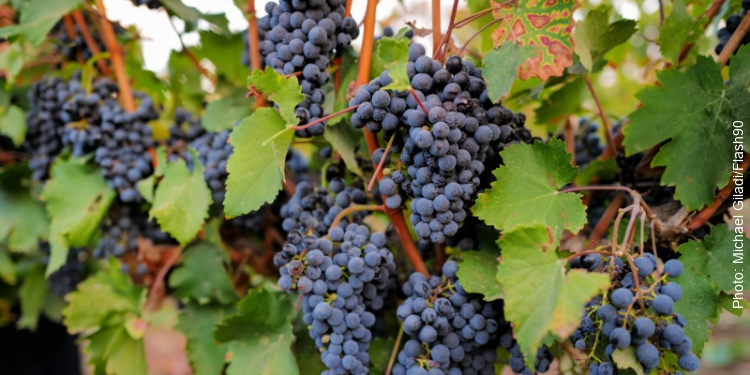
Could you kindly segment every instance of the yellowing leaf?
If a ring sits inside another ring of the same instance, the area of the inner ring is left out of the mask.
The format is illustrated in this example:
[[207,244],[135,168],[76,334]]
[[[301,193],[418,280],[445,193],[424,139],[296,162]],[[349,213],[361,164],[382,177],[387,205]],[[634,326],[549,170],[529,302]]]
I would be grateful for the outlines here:
[[525,80],[531,77],[538,77],[545,80],[552,76],[561,76],[565,68],[571,65],[573,60],[571,33],[574,24],[572,16],[576,4],[576,0],[518,0],[504,2],[492,1],[493,14],[496,19],[504,19],[498,28],[494,30],[492,37],[496,47],[510,41],[516,41],[519,45],[533,47],[537,49],[536,55],[528,59],[519,69],[519,78]]

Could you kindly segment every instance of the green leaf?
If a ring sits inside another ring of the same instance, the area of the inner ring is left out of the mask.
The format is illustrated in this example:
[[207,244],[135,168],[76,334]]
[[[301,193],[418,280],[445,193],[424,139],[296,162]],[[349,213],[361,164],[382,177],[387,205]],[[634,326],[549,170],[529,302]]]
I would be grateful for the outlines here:
[[606,289],[610,283],[608,274],[588,273],[582,270],[572,270],[566,273],[567,260],[558,258],[553,250],[553,242],[546,227],[538,225],[533,227],[523,227],[505,233],[498,243],[502,250],[502,258],[497,270],[497,278],[503,285],[506,292],[505,299],[506,318],[513,323],[516,337],[523,353],[533,363],[535,353],[547,334],[552,333],[559,337],[568,337],[579,326],[582,311],[587,301],[599,292]]
[[[19,41],[19,42],[10,43],[7,48],[0,52],[0,70],[3,70],[7,72],[7,77],[11,82],[14,81],[23,68],[24,60],[24,52],[23,43]],[[0,28],[0,32],[5,29]]]
[[[245,31],[230,35],[222,35],[209,30],[199,30],[200,46],[191,48],[198,60],[207,59],[217,68],[215,69],[217,77],[224,78],[228,83],[235,84],[240,84],[244,89],[244,83],[249,69],[243,65],[240,58],[234,59],[229,59],[225,56],[240,56],[244,50],[243,39],[243,35],[247,32]],[[246,116],[240,116],[234,120],[240,119]]]
[[115,197],[115,193],[108,186],[101,174],[100,169],[87,163],[84,159],[59,160],[53,164],[50,172],[51,176],[42,193],[41,198],[45,201],[51,222],[50,234],[51,256],[46,272],[47,277],[65,263],[69,246],[76,247],[84,247],[88,245],[92,238],[97,232],[101,221]]
[[202,126],[207,130],[211,132],[218,132],[222,130],[231,130],[237,121],[250,115],[250,110],[247,105],[248,101],[244,99],[240,100],[233,97],[227,97],[210,102],[207,106],[202,121]]
[[624,349],[619,349],[615,350],[612,354],[612,361],[616,364],[618,369],[631,369],[638,375],[644,375],[643,368],[639,361],[636,358],[635,354],[635,350],[633,346],[629,346]]
[[289,126],[299,124],[299,119],[294,115],[295,107],[305,99],[302,93],[296,76],[286,77],[277,73],[272,67],[266,67],[266,71],[260,70],[254,70],[247,79],[248,86],[252,86],[269,100],[274,102],[278,107],[277,111]]
[[697,41],[703,33],[701,23],[694,19],[689,13],[685,4],[682,0],[675,0],[673,8],[668,17],[664,20],[664,24],[659,33],[659,44],[661,48],[661,52],[665,59],[675,64],[678,62],[679,56],[683,45]]
[[145,345],[143,339],[135,339],[131,337],[125,329],[120,329],[113,337],[109,344],[106,357],[106,370],[107,374],[118,375],[146,375],[148,371],[145,350]]
[[[624,128],[625,137],[623,143],[628,156],[643,151],[666,141],[652,160],[653,167],[666,167],[661,180],[662,185],[676,186],[675,199],[680,200],[690,210],[699,209],[713,202],[715,189],[724,187],[729,181],[733,161],[736,157],[734,152],[732,128],[733,121],[750,118],[750,92],[746,89],[750,82],[750,64],[742,60],[750,60],[750,48],[740,49],[734,60],[740,62],[730,66],[730,86],[726,88],[721,73],[721,66],[708,57],[698,57],[697,64],[680,71],[673,69],[663,70],[657,73],[661,87],[649,87],[642,90],[636,95],[644,105],[630,114],[631,124]],[[748,149],[750,137],[745,137],[744,148]]]
[[735,249],[745,249],[750,248],[750,240],[741,232],[743,228],[741,226],[733,233],[726,224],[720,224],[712,227],[710,234],[701,241],[695,241],[691,240],[679,246],[678,250],[682,255],[680,259],[686,268],[693,268],[698,272],[707,277],[725,293],[733,293],[735,289],[733,276],[737,270],[735,261],[742,252],[734,252]]
[[362,176],[362,172],[357,162],[356,152],[355,149],[359,142],[359,136],[348,122],[343,121],[333,125],[329,125],[323,135],[326,140],[330,143],[332,147],[341,157],[349,170],[359,176]]
[[685,334],[691,339],[693,352],[700,357],[705,344],[708,340],[708,334],[710,327],[708,322],[718,318],[721,308],[721,303],[719,293],[719,288],[705,275],[699,273],[693,268],[686,268],[680,277],[668,280],[679,283],[684,293],[682,298],[675,303],[674,311],[684,316],[688,323],[684,328]]
[[564,142],[552,138],[548,144],[538,142],[531,145],[525,144],[514,145],[502,151],[501,155],[505,165],[498,168],[493,173],[497,179],[486,192],[479,194],[476,204],[473,209],[475,215],[497,229],[507,231],[519,226],[530,226],[541,224],[551,227],[554,242],[558,242],[563,230],[568,230],[574,233],[578,232],[586,223],[585,207],[581,202],[581,195],[576,193],[560,193],[559,189],[571,182],[577,174],[577,168],[570,165],[571,156],[566,151]]
[[584,21],[577,23],[573,36],[575,46],[574,49],[579,58],[582,65],[588,70],[592,70],[592,66],[593,62],[602,57],[604,53],[617,46],[627,41],[636,31],[637,22],[633,20],[620,20],[610,24],[608,20],[612,8],[608,6],[602,6],[589,12]]
[[0,242],[4,242],[11,251],[27,252],[35,249],[40,239],[46,238],[49,231],[49,219],[42,203],[32,198],[29,185],[31,181],[30,171],[26,167],[12,166],[0,170]]
[[184,159],[180,158],[168,164],[163,178],[156,189],[153,206],[150,211],[150,215],[156,218],[161,228],[177,240],[184,246],[191,241],[202,227],[208,215],[208,209],[211,203],[211,193],[204,178],[204,166],[200,163],[197,153],[192,147],[189,151],[193,158],[193,172],[189,170]]
[[25,114],[23,110],[15,105],[11,105],[5,110],[4,114],[0,114],[0,134],[4,134],[11,139],[16,147],[20,147],[25,138],[26,130]]
[[562,119],[569,115],[574,114],[580,111],[583,100],[583,95],[585,88],[585,82],[581,79],[575,79],[565,84],[561,88],[554,92],[547,98],[541,101],[541,105],[535,110],[536,122],[550,124]]
[[294,311],[292,303],[287,296],[279,292],[272,292],[263,288],[250,291],[244,299],[238,303],[238,313],[227,318],[218,324],[214,334],[215,339],[222,343],[229,343],[229,367],[227,371],[227,375],[286,374],[294,375],[299,373],[294,357],[290,349],[293,339],[292,330],[292,320],[294,316]]
[[462,261],[459,268],[458,275],[462,285],[467,292],[472,293],[478,293],[483,295],[485,301],[491,301],[503,298],[505,295],[502,285],[496,280],[495,275],[497,272],[499,252],[488,249],[483,249],[480,251],[468,251],[461,254]]
[[273,201],[281,189],[284,176],[284,162],[294,133],[290,131],[286,132],[264,145],[264,142],[279,132],[285,130],[285,123],[277,110],[270,108],[260,108],[251,116],[242,121],[232,132],[230,136],[230,142],[234,147],[234,153],[230,156],[227,168],[229,172],[227,183],[227,191],[224,203],[225,214],[230,217],[235,217],[258,209],[265,203]]
[[228,348],[228,344],[219,344],[215,342],[213,335],[215,324],[225,317],[229,310],[226,306],[210,305],[201,306],[194,303],[188,303],[179,317],[179,321],[175,328],[184,334],[187,340],[186,351],[195,375],[209,375],[220,374],[224,368],[225,358]]
[[377,337],[370,344],[368,351],[371,361],[370,374],[375,375],[385,375],[387,369],[391,353],[395,344],[395,338],[391,338],[387,340]]
[[223,304],[230,304],[238,299],[231,280],[224,265],[228,260],[224,250],[210,243],[201,242],[186,248],[182,258],[182,266],[172,272],[169,279],[169,285],[175,289],[174,295],[181,299],[193,299],[202,305],[213,301]]
[[78,285],[78,289],[67,296],[69,304],[63,311],[65,325],[71,333],[80,333],[95,328],[101,327],[111,315],[119,314],[134,313],[138,311],[145,300],[146,289],[132,285],[129,280],[120,280],[123,276],[117,265],[118,261],[113,258],[107,271],[101,271],[91,276]]
[[139,193],[144,199],[147,203],[153,204],[154,200],[154,196],[156,177],[153,173],[152,175],[142,180],[137,183],[137,189]]
[[214,31],[226,34],[230,34],[228,26],[228,20],[224,14],[203,14],[195,8],[186,5],[180,0],[160,0],[163,5],[172,13],[180,19],[184,21],[195,22],[202,19],[211,24]]
[[528,59],[537,54],[537,49],[530,46],[523,46],[513,42],[504,43],[500,48],[496,48],[487,53],[482,61],[483,71],[488,83],[488,95],[493,102],[497,101],[507,94],[517,76],[518,68]]
[[47,287],[47,285],[44,274],[44,266],[40,263],[31,268],[25,277],[19,291],[19,298],[21,306],[21,315],[16,325],[18,329],[29,329],[33,331],[36,329],[39,317],[42,307]]
[[615,158],[610,158],[603,161],[601,159],[597,158],[583,168],[575,180],[575,184],[578,186],[585,186],[590,184],[594,177],[599,177],[605,180],[610,180],[615,178],[618,170],[618,166]]
[[407,71],[409,40],[405,38],[389,38],[385,37],[377,41],[371,66],[371,78],[377,78],[384,70],[390,70],[389,75],[393,82],[382,88],[388,90],[408,90],[411,86]]
[[0,38],[7,38],[14,35],[20,35],[28,42],[34,46],[37,46],[45,40],[48,33],[58,20],[81,4],[81,0],[57,0],[53,1],[43,0],[30,0],[25,2],[20,12],[19,24],[12,26],[0,28]]
[[1,247],[0,248],[0,280],[5,283],[9,285],[15,285],[17,281],[16,270],[13,260],[7,250]]
[[493,15],[496,19],[504,19],[493,32],[492,37],[496,47],[512,40],[524,46],[536,47],[536,55],[526,60],[519,70],[519,78],[525,80],[533,76],[545,80],[552,76],[561,76],[565,68],[571,65],[573,61],[571,34],[574,22],[572,16],[576,0],[549,0],[545,1],[529,0],[511,1],[492,1]]

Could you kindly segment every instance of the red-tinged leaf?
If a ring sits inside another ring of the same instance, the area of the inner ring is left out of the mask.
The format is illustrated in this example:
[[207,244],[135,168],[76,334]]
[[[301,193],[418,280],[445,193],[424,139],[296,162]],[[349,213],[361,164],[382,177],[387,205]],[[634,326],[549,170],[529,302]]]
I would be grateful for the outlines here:
[[492,2],[493,14],[496,19],[504,19],[492,35],[496,47],[508,41],[514,41],[522,46],[536,47],[536,54],[528,59],[518,69],[518,77],[524,80],[534,76],[545,80],[552,76],[561,76],[565,68],[573,64],[573,51],[571,33],[574,24],[572,16],[576,4],[575,0],[510,0],[505,2]]

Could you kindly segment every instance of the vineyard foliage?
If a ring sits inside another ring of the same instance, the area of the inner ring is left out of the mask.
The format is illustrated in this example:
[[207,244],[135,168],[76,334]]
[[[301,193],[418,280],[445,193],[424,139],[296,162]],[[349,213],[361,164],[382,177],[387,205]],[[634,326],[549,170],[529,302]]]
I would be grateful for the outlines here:
[[[0,325],[35,331],[42,317],[59,323],[76,336],[94,374],[141,375],[163,359],[146,351],[145,336],[158,328],[184,336],[188,364],[195,375],[325,374],[459,375],[513,373],[680,374],[697,370],[713,326],[725,312],[740,316],[747,306],[739,267],[750,241],[745,233],[742,181],[748,166],[746,126],[750,115],[750,1],[672,0],[634,15],[607,1],[545,0],[456,0],[442,10],[423,1],[402,0],[392,9],[376,1],[315,0],[233,1],[249,22],[246,30],[232,30],[225,14],[204,13],[177,0],[124,0],[143,12],[160,12],[188,44],[170,53],[164,73],[145,70],[139,30],[110,21],[104,0],[0,0]],[[366,9],[364,16],[352,16],[352,7]]]

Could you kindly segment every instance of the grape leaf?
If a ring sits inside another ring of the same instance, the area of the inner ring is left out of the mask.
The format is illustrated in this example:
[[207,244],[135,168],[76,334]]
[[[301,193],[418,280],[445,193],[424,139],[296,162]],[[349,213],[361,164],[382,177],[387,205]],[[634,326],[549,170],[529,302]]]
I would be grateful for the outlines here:
[[186,351],[193,370],[195,374],[220,374],[224,367],[225,355],[229,347],[225,344],[217,344],[213,337],[214,325],[227,315],[229,309],[223,306],[215,305],[207,305],[201,306],[194,303],[187,303],[179,317],[179,322],[175,328],[184,334],[187,340]]
[[182,258],[182,266],[173,271],[169,278],[169,285],[175,289],[174,295],[181,299],[193,299],[202,305],[213,301],[223,304],[228,304],[237,300],[237,296],[224,264],[228,261],[225,251],[217,246],[206,242],[201,242],[186,248]]
[[[666,167],[661,180],[662,185],[676,186],[675,199],[680,200],[691,211],[713,202],[715,189],[725,186],[729,180],[734,154],[732,127],[733,121],[750,118],[750,93],[747,89],[750,79],[750,47],[745,47],[738,52],[736,60],[739,64],[732,64],[730,68],[730,85],[726,89],[721,73],[721,66],[708,57],[698,57],[697,64],[689,67],[684,72],[673,69],[663,70],[656,74],[662,87],[647,87],[636,94],[643,106],[630,114],[631,124],[623,129],[625,136],[623,144],[628,155],[639,153],[668,140],[660,149],[652,161],[652,167]],[[745,137],[744,148],[750,147],[750,138]]]
[[11,257],[9,252],[4,248],[0,247],[0,280],[8,285],[15,285],[18,280],[16,273],[16,267],[12,258]]
[[531,145],[525,144],[514,145],[500,152],[506,166],[501,166],[493,172],[497,179],[486,192],[480,194],[473,209],[475,215],[497,229],[507,231],[519,226],[532,226],[536,224],[543,224],[550,227],[556,244],[564,229],[576,233],[586,224],[585,206],[581,203],[581,195],[576,193],[560,193],[559,189],[572,181],[577,173],[577,168],[570,165],[571,156],[566,151],[564,142],[553,138],[548,144],[538,142]]
[[208,215],[208,210],[211,203],[211,193],[204,178],[204,167],[200,162],[196,151],[190,147],[189,151],[192,156],[193,170],[189,170],[184,159],[180,158],[173,162],[167,164],[164,177],[159,184],[155,192],[153,205],[149,214],[156,219],[163,230],[167,232],[184,246],[192,240],[201,228]]
[[[678,251],[683,255],[679,258],[687,269],[691,267],[701,274],[706,276],[725,293],[733,293],[735,286],[732,276],[736,271],[734,260],[743,252],[732,252],[740,246],[740,249],[750,248],[750,240],[742,233],[733,233],[725,223],[712,227],[710,235],[706,236],[702,241],[695,241],[691,240],[679,246]],[[742,226],[737,229],[742,231]]]
[[[7,79],[14,81],[23,68],[24,62],[24,45],[22,41],[17,41],[12,43],[11,43],[0,52],[0,70],[7,72]],[[0,29],[1,32],[4,29]]]
[[576,0],[518,0],[504,2],[492,1],[493,15],[496,19],[505,19],[498,28],[494,30],[492,37],[496,47],[511,40],[523,46],[535,47],[536,55],[526,60],[524,64],[519,68],[519,78],[525,80],[531,77],[538,77],[545,80],[552,76],[561,76],[565,68],[571,65],[573,61],[571,34],[574,22],[572,16],[576,4]]
[[483,70],[483,74],[486,78],[488,83],[488,94],[490,99],[495,102],[507,94],[510,90],[511,86],[516,78],[520,66],[528,59],[536,55],[536,49],[529,46],[523,46],[513,42],[504,43],[500,48],[496,48],[487,53],[482,61]]
[[[254,70],[247,79],[248,86],[252,86],[269,100],[274,102],[278,107],[278,112],[285,121],[287,125],[298,125],[299,119],[294,115],[295,107],[305,99],[302,93],[296,76],[286,77],[278,73],[270,67],[266,67],[265,71],[261,70]],[[269,136],[263,140],[270,138]]]
[[700,357],[705,344],[708,340],[708,333],[710,329],[708,321],[717,319],[721,310],[721,305],[719,293],[719,289],[706,275],[701,274],[691,267],[686,267],[682,275],[677,278],[669,278],[670,281],[674,281],[680,284],[684,293],[682,298],[675,303],[674,311],[684,316],[688,323],[684,328],[684,332],[692,340],[692,350]]
[[47,286],[44,274],[44,266],[40,263],[31,268],[24,278],[24,280],[19,290],[18,295],[21,307],[21,315],[16,324],[18,329],[28,329],[33,331],[36,329],[39,317],[46,292]]
[[636,31],[637,22],[633,20],[620,20],[610,24],[608,20],[611,9],[609,6],[603,6],[596,9],[591,10],[586,16],[585,20],[577,23],[573,33],[574,49],[579,58],[582,65],[588,70],[592,70],[593,62],[603,56],[605,52],[627,41]]
[[572,270],[566,273],[566,259],[559,259],[554,251],[554,240],[550,237],[549,228],[538,225],[531,227],[520,227],[505,233],[498,243],[502,251],[502,257],[497,270],[497,280],[501,282],[506,292],[505,298],[506,318],[514,324],[514,331],[520,347],[527,359],[533,363],[536,351],[548,333],[552,333],[559,337],[567,337],[575,331],[579,324],[584,306],[595,294],[609,286],[609,278],[607,274],[590,273],[580,270]]
[[11,105],[4,109],[0,107],[0,134],[3,134],[10,138],[16,147],[20,147],[25,138],[26,130],[25,114],[22,109],[14,105]]
[[635,354],[635,350],[633,346],[629,346],[623,349],[616,349],[612,354],[612,361],[616,364],[618,369],[624,369],[628,368],[633,370],[637,375],[644,375],[643,368],[641,364],[636,358]]
[[325,139],[329,142],[334,150],[340,155],[346,166],[349,170],[359,176],[362,176],[362,172],[357,162],[357,158],[355,149],[358,145],[359,137],[351,125],[346,120],[333,125],[329,125],[323,135]]
[[409,43],[408,39],[399,37],[395,38],[390,38],[386,37],[377,41],[371,66],[371,78],[379,77],[382,72],[386,70],[390,70],[389,75],[393,81],[388,85],[384,86],[383,89],[390,90],[408,90],[411,86],[407,71]]
[[545,123],[549,124],[554,123],[564,118],[569,115],[579,112],[583,101],[583,94],[585,90],[585,82],[581,79],[574,79],[553,92],[545,99],[541,101],[541,105],[535,110],[536,121],[539,123]]
[[97,331],[87,337],[88,343],[84,349],[89,358],[89,363],[93,365],[96,374],[119,375],[146,375],[148,370],[143,339],[135,339],[130,336],[123,325],[117,325]]
[[[333,100],[333,108],[332,112],[338,112],[349,107],[349,102],[348,98],[349,90],[353,90],[356,82],[358,70],[358,57],[351,46],[341,57],[342,60],[340,68],[342,72],[338,73],[341,77],[341,82]],[[334,125],[340,124],[351,117],[351,113],[348,112],[332,118],[328,122],[329,128]],[[325,136],[330,129],[327,129],[323,136]],[[346,127],[350,128],[352,127],[346,124]],[[338,150],[335,146],[334,148]]]
[[0,38],[7,38],[14,35],[21,35],[25,41],[36,47],[46,39],[47,34],[53,27],[63,16],[79,6],[82,0],[57,0],[53,1],[45,0],[29,0],[23,4],[20,13],[19,25],[17,25],[0,28]]
[[367,352],[370,356],[371,360],[370,374],[375,375],[382,375],[386,374],[389,362],[389,358],[395,344],[395,338],[390,338],[388,341],[378,337],[371,342]]
[[575,180],[575,184],[578,186],[585,186],[590,184],[594,177],[600,177],[605,180],[609,180],[613,179],[617,176],[618,166],[615,158],[611,158],[604,160],[597,158],[583,168]]
[[231,130],[237,121],[250,115],[252,111],[248,108],[246,99],[239,100],[233,97],[226,97],[210,102],[207,106],[201,123],[204,128],[211,132],[218,132],[222,130]]
[[228,27],[228,20],[224,14],[203,14],[195,8],[186,5],[180,0],[159,0],[170,12],[174,14],[180,19],[187,22],[196,22],[200,19],[204,20],[209,23],[214,31],[224,34],[230,34],[230,31]]
[[469,251],[461,253],[462,261],[459,268],[458,275],[462,285],[467,292],[472,293],[478,293],[483,295],[485,301],[491,301],[503,298],[505,294],[501,284],[494,277],[497,271],[499,252],[488,249],[483,249],[480,251]]
[[137,312],[145,301],[146,289],[141,287],[135,286],[131,283],[129,277],[121,272],[118,260],[111,258],[108,269],[97,272],[79,284],[77,290],[67,295],[68,304],[62,311],[64,318],[65,325],[71,333],[81,333],[91,329],[100,327],[104,324],[108,323],[108,319],[111,315]]
[[297,374],[299,370],[290,348],[293,340],[292,329],[292,321],[294,314],[292,302],[282,293],[259,288],[250,291],[246,297],[238,303],[238,313],[226,318],[217,325],[214,336],[217,341],[229,344],[229,367],[227,371],[227,375],[248,375],[248,369],[252,369],[251,374]]
[[264,142],[279,132],[285,130],[285,124],[278,111],[271,108],[260,108],[251,116],[242,121],[231,133],[230,142],[234,147],[234,153],[230,156],[227,168],[229,172],[226,196],[224,203],[225,214],[230,217],[235,217],[260,208],[264,203],[273,201],[282,187],[282,182],[284,178],[284,166],[286,155],[292,139],[293,131],[285,132],[264,145]]
[[[199,30],[200,40],[200,46],[192,47],[193,52],[199,60],[208,59],[216,67],[215,71],[218,78],[224,78],[225,81],[231,84],[242,84],[246,78],[248,72],[248,68],[242,64],[241,58],[226,58],[226,56],[239,56],[243,53],[244,45],[244,38],[246,31],[230,35],[224,35],[208,30]],[[245,117],[247,115],[237,117],[235,120]]]
[[46,237],[49,230],[49,221],[43,204],[33,199],[28,185],[31,179],[30,172],[27,168],[19,166],[11,166],[0,170],[0,242],[4,242],[11,251],[27,252],[35,248],[38,244],[39,239]]
[[673,8],[668,17],[664,20],[664,24],[659,33],[659,44],[661,48],[661,52],[665,59],[676,64],[683,46],[688,43],[694,43],[704,33],[700,23],[690,15],[685,4],[682,0],[675,0]]
[[42,193],[41,198],[46,203],[48,214],[51,220],[50,236],[51,254],[46,273],[48,276],[64,264],[67,258],[68,246],[83,247],[88,245],[94,234],[98,231],[100,222],[107,211],[115,195],[103,178],[100,169],[89,164],[83,159],[71,159],[55,161],[51,169],[51,176]]

